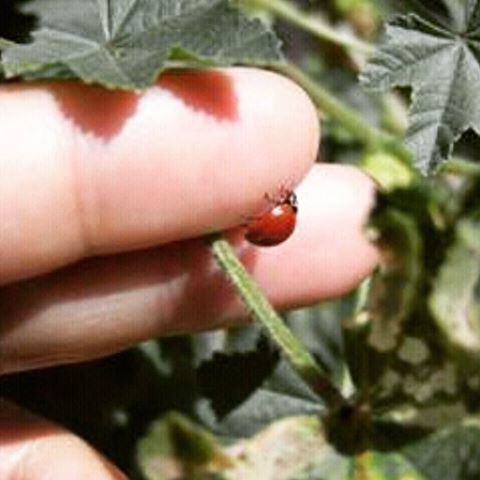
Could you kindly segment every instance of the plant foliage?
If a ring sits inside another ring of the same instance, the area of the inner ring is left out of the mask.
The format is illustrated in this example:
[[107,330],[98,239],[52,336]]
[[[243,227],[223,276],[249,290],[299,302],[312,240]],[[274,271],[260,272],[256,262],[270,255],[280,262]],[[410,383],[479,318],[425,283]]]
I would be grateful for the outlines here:
[[[381,255],[378,270],[349,296],[287,314],[284,324],[223,239],[209,237],[212,252],[259,324],[244,328],[146,342],[123,354],[98,362],[0,379],[2,393],[80,433],[136,478],[150,480],[349,480],[467,480],[480,478],[480,167],[477,163],[480,143],[473,132],[480,133],[480,106],[475,90],[480,81],[480,2],[476,0],[409,1],[349,0],[313,3],[304,10],[286,0],[241,0],[241,10],[226,0],[29,0],[0,6],[0,77],[3,82],[71,78],[112,88],[138,90],[153,84],[163,69],[237,64],[266,65],[291,75],[305,87],[325,117],[323,157],[334,162],[358,164],[377,181],[378,194],[365,230]],[[285,54],[298,65],[277,63],[283,57],[274,31],[259,18],[275,24],[285,41]],[[369,59],[373,46],[366,43],[383,24],[387,24],[384,40]],[[367,94],[356,79],[359,65],[369,62],[361,77],[364,84],[384,93]],[[385,92],[397,86],[413,89],[410,113],[403,93]],[[402,144],[404,130],[413,161],[409,162]],[[346,25],[364,39],[345,37]],[[456,141],[460,158],[450,158]],[[77,400],[86,390],[89,394],[83,403]]]
[[410,114],[410,124],[407,134],[407,144],[412,151],[417,167],[424,173],[432,172],[444,161],[450,158],[454,142],[469,128],[480,134],[480,102],[475,87],[480,81],[480,2],[473,0],[443,0],[449,10],[450,15],[446,21],[423,18],[415,14],[398,17],[387,25],[385,40],[370,62],[362,77],[364,84],[370,87],[384,90],[396,86],[411,87],[413,102]]
[[98,83],[108,88],[141,89],[153,84],[169,60],[182,60],[187,64],[200,64],[261,63],[280,59],[279,45],[275,36],[258,20],[247,18],[223,0],[117,0],[113,2],[106,0],[69,0],[67,9],[63,0],[36,0],[24,6],[23,11],[38,17],[38,27],[31,33],[33,41],[27,44],[13,44],[4,46],[2,58],[3,68],[8,78],[19,77],[30,79],[55,78],[78,78],[88,83]]

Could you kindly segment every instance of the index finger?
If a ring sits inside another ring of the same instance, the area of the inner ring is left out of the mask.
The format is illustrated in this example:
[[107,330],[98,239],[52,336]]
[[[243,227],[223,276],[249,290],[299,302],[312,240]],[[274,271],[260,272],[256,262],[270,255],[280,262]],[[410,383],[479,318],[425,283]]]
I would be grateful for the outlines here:
[[247,69],[203,71],[168,74],[154,87],[141,94],[111,92],[74,83],[5,86],[0,91],[0,149],[9,154],[2,163],[0,188],[0,284],[49,271],[87,256],[137,249],[195,236],[237,224],[260,205],[263,193],[273,191],[283,182],[295,184],[308,170],[316,157],[319,137],[318,119],[312,104],[300,88],[284,78],[271,73]]

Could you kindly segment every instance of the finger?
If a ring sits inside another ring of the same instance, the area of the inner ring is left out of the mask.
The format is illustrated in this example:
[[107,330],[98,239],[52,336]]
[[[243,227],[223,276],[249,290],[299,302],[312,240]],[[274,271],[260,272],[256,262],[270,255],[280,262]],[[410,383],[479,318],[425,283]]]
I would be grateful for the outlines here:
[[290,239],[276,248],[262,249],[258,259],[251,268],[258,283],[268,294],[272,302],[280,308],[288,308],[316,303],[320,299],[336,297],[356,287],[371,271],[378,259],[376,250],[367,240],[365,234],[365,225],[374,200],[374,183],[357,168],[334,165],[316,165],[296,191],[299,204],[296,230]]
[[[0,293],[0,370],[11,371],[82,360],[108,354],[150,337],[232,325],[247,317],[230,284],[216,265],[206,245],[200,239],[166,246],[154,250],[87,260],[58,272],[3,288]],[[243,240],[241,231],[232,232],[231,236],[242,260],[275,305],[284,308],[316,302],[323,298],[338,295],[354,287],[375,265],[376,253],[363,236],[362,229],[373,198],[373,184],[365,175],[350,167],[318,165],[299,187],[299,215],[297,230],[285,243],[270,249],[254,247]]]
[[41,480],[45,479],[58,480],[117,480],[126,478],[117,469],[79,438],[61,428],[15,406],[4,400],[0,400],[0,478],[4,480]]
[[138,249],[196,236],[235,225],[258,208],[264,192],[275,191],[281,183],[295,184],[309,169],[316,156],[318,144],[318,120],[310,101],[300,88],[284,78],[268,72],[245,69],[231,69],[206,72],[169,73],[154,87],[141,94],[113,92],[73,83],[4,86],[0,90],[0,149],[9,155],[3,159],[0,180],[0,279],[3,283],[48,271],[86,256]]

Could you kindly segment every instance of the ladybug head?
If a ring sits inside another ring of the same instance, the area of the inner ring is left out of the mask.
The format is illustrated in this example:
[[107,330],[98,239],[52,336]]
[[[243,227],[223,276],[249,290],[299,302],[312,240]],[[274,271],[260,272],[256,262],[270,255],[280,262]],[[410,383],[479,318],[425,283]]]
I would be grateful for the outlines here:
[[295,212],[297,212],[298,208],[298,202],[297,197],[294,191],[293,190],[289,190],[285,192],[285,194],[284,201],[281,203],[288,203],[292,207]]

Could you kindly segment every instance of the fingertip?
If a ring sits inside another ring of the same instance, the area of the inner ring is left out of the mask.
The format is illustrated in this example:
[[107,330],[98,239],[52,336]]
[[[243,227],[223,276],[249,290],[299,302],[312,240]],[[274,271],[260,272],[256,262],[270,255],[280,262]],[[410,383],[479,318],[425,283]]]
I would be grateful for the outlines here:
[[112,146],[111,157],[116,159],[114,163],[107,162],[101,175],[97,177],[96,198],[102,209],[101,218],[92,240],[96,254],[146,247],[202,235],[213,230],[221,230],[238,224],[261,204],[265,192],[275,192],[281,184],[297,184],[311,167],[317,157],[319,142],[319,121],[312,103],[302,89],[285,77],[266,71],[247,68],[234,68],[221,70],[194,72],[174,72],[161,79],[159,86],[149,89],[141,99],[137,114]]
[[85,480],[125,480],[126,478],[120,471],[82,440],[58,426],[26,411],[4,399],[0,399],[0,478],[5,479],[13,478],[33,480],[54,479]]
[[378,253],[365,235],[365,227],[374,199],[375,185],[369,177],[356,168],[337,165],[317,164],[311,171],[297,189],[299,208],[296,228],[293,235],[284,243],[272,249],[259,249],[254,267],[254,275],[276,305],[287,308],[315,303],[323,299],[340,296],[355,288],[376,267],[378,260]]
[[[224,229],[240,223],[260,205],[265,192],[273,192],[281,184],[296,184],[310,168],[317,155],[319,140],[319,123],[314,107],[303,90],[286,78],[270,72],[244,68],[175,73],[140,95],[104,91],[100,88],[80,85],[73,82],[32,84],[0,89],[1,102],[9,114],[0,118],[0,149],[10,152],[4,163],[5,174],[0,181],[0,211],[3,217],[0,232],[0,284],[50,271],[87,256],[134,250],[198,236],[211,231]],[[25,125],[29,126],[29,142],[24,141]]]
[[[277,177],[271,182],[276,185],[286,178],[277,178],[278,173],[270,167],[275,166],[282,168],[282,162],[291,167],[292,180],[300,181],[317,159],[321,132],[318,113],[312,101],[305,91],[297,84],[285,76],[269,71],[246,68],[238,68],[233,70],[235,77],[244,90],[243,101],[243,110],[246,118],[251,118],[251,125],[258,129],[266,148],[276,148],[279,156],[272,159],[273,151],[264,156],[264,162],[269,167],[268,178]],[[295,172],[294,165],[298,171],[295,178]]]

